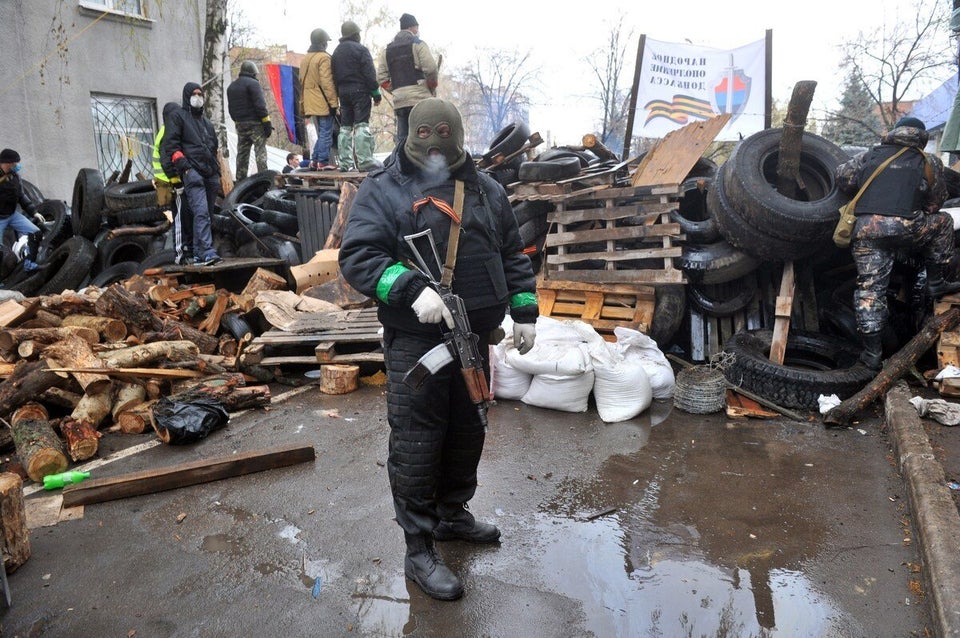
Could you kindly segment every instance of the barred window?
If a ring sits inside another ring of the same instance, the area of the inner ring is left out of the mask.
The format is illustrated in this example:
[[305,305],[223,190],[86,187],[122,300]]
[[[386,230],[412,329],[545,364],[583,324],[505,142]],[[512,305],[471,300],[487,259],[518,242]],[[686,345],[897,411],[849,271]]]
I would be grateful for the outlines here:
[[94,131],[94,139],[97,155],[98,167],[106,180],[110,178],[114,171],[123,171],[127,161],[132,159],[131,181],[138,172],[148,177],[152,177],[152,148],[158,126],[156,114],[156,103],[154,99],[98,94],[91,94],[92,115]]

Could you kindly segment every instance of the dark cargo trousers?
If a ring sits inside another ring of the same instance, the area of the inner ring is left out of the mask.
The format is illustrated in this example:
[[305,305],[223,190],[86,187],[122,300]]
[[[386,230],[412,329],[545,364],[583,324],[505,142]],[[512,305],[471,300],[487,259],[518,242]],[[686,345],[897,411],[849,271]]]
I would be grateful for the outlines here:
[[946,213],[920,213],[912,218],[878,215],[857,215],[852,240],[852,252],[857,271],[854,305],[858,329],[861,334],[879,333],[888,321],[887,292],[896,254],[904,250],[918,252],[923,256],[926,264],[946,266],[954,252],[954,235],[952,218]]
[[[485,433],[475,406],[470,402],[457,360],[446,366],[430,377],[418,391],[403,384],[403,378],[423,354],[439,343],[439,327],[437,339],[384,328],[384,351],[387,374],[387,417],[391,429],[387,468],[398,523],[407,534],[430,534],[439,522],[437,510],[440,504],[458,505],[466,503],[474,496],[477,485],[477,469],[483,448]],[[479,345],[488,379],[489,372],[487,335],[482,335]]]

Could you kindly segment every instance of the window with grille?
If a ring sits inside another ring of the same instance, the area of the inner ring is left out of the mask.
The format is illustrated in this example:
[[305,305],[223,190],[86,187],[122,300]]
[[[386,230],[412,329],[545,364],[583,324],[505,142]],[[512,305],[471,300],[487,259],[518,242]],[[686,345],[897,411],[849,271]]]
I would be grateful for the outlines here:
[[154,138],[157,130],[156,103],[153,99],[97,94],[92,94],[91,99],[95,144],[97,155],[98,167],[106,180],[116,171],[123,171],[128,160],[132,160],[131,181],[138,172],[149,178],[152,177],[152,152]]

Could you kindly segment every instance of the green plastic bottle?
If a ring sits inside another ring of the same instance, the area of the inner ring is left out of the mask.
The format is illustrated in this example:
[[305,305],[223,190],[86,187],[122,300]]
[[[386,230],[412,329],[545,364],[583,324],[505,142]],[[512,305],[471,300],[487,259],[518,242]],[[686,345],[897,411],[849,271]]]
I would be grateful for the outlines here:
[[78,483],[90,476],[90,472],[76,471],[68,471],[66,472],[43,476],[44,490],[50,490],[62,488],[66,485],[71,484]]

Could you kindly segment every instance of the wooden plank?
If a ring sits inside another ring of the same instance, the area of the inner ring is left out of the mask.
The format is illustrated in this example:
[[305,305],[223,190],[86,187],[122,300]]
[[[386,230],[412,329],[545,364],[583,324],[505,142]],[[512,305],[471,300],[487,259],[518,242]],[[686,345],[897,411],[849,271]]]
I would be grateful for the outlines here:
[[269,346],[276,345],[296,345],[300,344],[307,345],[324,341],[349,341],[354,342],[379,341],[381,338],[376,329],[355,329],[357,330],[327,331],[312,333],[295,334],[282,331],[271,331],[263,334],[253,340],[252,344],[261,344]]
[[779,413],[763,408],[760,404],[753,400],[738,393],[731,389],[726,390],[726,416],[733,418],[775,418],[780,416]]
[[774,327],[769,356],[770,361],[782,366],[788,339],[795,282],[794,265],[792,261],[785,261],[780,286],[780,292],[776,300]]
[[[288,356],[278,356],[264,357],[258,364],[264,366],[305,365],[310,365],[315,366],[319,363],[315,355],[292,355]],[[338,354],[331,357],[331,359],[321,363],[371,363],[382,364],[384,361],[382,352],[360,352],[358,353]]]
[[548,270],[549,280],[559,280],[602,283],[627,283],[650,284],[663,284],[686,283],[683,271],[676,269],[671,271],[663,270],[624,270],[612,271],[590,270]]
[[268,448],[256,451],[228,455],[178,464],[171,467],[130,473],[108,478],[88,479],[81,483],[68,486],[62,491],[64,507],[89,504],[148,494],[301,463],[315,460],[315,451],[312,445],[295,444]]
[[653,239],[659,239],[665,236],[680,235],[680,225],[675,223],[651,225],[615,227],[611,229],[605,228],[601,229],[551,233],[546,236],[546,247],[553,247],[568,244],[596,242],[611,240],[624,240],[629,239],[642,241],[648,238]]
[[546,263],[551,264],[563,264],[574,263],[589,260],[603,260],[611,262],[645,259],[673,258],[682,256],[682,247],[665,248],[661,247],[653,248],[616,251],[615,253],[605,252],[573,253],[569,253],[562,255],[546,255]]
[[698,362],[705,361],[705,336],[704,317],[698,310],[691,308],[689,314],[691,325],[690,330],[691,352],[691,359]]
[[731,118],[731,114],[727,113],[702,121],[696,121],[669,133],[646,154],[634,173],[631,182],[634,187],[640,186],[669,183],[681,183],[699,158],[703,156],[709,146]]
[[8,299],[0,304],[0,327],[6,327],[19,318],[26,312],[26,308],[14,299]]
[[127,377],[189,378],[207,376],[210,374],[196,370],[183,369],[137,368],[95,368],[48,368],[52,372],[81,373],[96,373],[110,376]]
[[[559,291],[585,291],[594,290],[598,287],[595,284],[582,282],[559,281],[545,280],[541,278],[537,282],[538,293],[542,291],[550,290]],[[641,294],[646,295],[654,295],[655,289],[649,286],[628,284],[607,284],[603,286],[603,291],[609,293],[617,293],[627,295]]]
[[641,218],[637,221],[643,223],[648,220],[655,220],[664,212],[668,212],[677,207],[675,202],[662,203],[656,202],[649,205],[643,204],[615,206],[611,208],[600,208],[578,209],[551,212],[546,215],[546,221],[566,224],[597,220],[600,221],[615,220],[627,218]]

